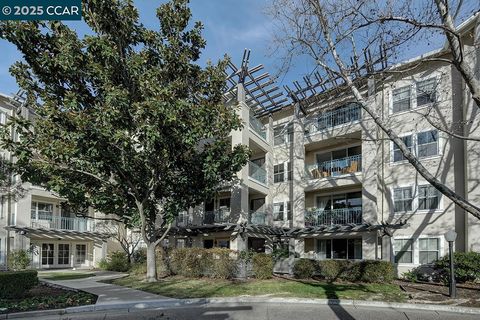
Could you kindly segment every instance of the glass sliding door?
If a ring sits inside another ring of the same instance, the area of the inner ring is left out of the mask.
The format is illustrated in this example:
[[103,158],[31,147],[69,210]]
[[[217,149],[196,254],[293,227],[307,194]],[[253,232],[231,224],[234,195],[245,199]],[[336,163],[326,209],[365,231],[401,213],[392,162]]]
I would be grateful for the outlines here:
[[79,265],[85,264],[86,260],[86,254],[87,248],[86,244],[76,244],[75,254],[76,256],[75,262],[78,266]]
[[41,255],[41,262],[42,266],[53,266],[54,264],[54,244],[52,243],[44,243],[42,244]]
[[69,265],[70,263],[70,245],[68,244],[64,244],[60,243],[62,244],[58,244],[58,251],[57,256],[58,262],[56,262],[60,265]]
[[358,259],[362,259],[362,238],[354,238],[350,239],[344,238],[342,239],[317,239],[316,254],[317,252],[317,259],[323,260],[326,259],[347,259],[351,260]]

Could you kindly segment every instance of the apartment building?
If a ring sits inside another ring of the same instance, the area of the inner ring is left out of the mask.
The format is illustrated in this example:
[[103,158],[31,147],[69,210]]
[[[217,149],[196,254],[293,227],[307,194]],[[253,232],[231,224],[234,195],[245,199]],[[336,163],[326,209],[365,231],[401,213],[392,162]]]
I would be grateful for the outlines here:
[[[12,251],[22,249],[28,250],[31,257],[31,266],[35,268],[91,268],[103,257],[105,257],[107,250],[107,236],[101,230],[97,230],[97,224],[95,220],[78,217],[74,212],[70,212],[65,205],[65,200],[38,186],[23,182],[21,195],[15,196],[9,195],[8,189],[2,194],[0,204],[0,266],[7,264],[7,254]],[[0,94],[0,120],[3,125],[10,116],[16,111],[25,117],[31,117],[29,110],[21,105],[20,101],[16,98]],[[9,152],[2,150],[0,155],[9,162],[14,160]],[[88,215],[95,216],[93,211]]]
[[[447,253],[448,247],[443,234],[454,229],[458,235],[455,245],[457,251],[480,251],[480,221],[464,211],[430,185],[404,158],[398,148],[362,109],[344,86],[334,87],[311,95],[303,100],[262,111],[240,77],[234,90],[239,114],[245,125],[242,131],[232,133],[232,145],[240,143],[248,145],[253,151],[249,164],[239,172],[237,183],[223,190],[203,205],[182,214],[169,240],[170,246],[228,247],[232,249],[271,252],[277,248],[289,248],[290,258],[302,257],[316,259],[383,259],[395,262],[399,274],[415,266],[426,265]],[[480,204],[480,157],[477,142],[454,137],[444,131],[450,131],[459,136],[480,136],[480,115],[462,78],[454,66],[434,59],[448,56],[450,51],[446,47],[391,67],[387,77],[372,77],[358,82],[369,103],[385,124],[401,137],[429,172],[450,188],[473,203]],[[480,25],[478,14],[461,25],[465,58],[480,78]]]

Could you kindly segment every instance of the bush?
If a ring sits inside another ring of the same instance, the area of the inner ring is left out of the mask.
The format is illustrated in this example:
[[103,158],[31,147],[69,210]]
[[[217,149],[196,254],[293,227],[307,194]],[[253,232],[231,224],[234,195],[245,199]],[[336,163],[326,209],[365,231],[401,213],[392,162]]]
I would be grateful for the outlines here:
[[146,275],[147,270],[147,266],[145,261],[144,263],[133,263],[129,271],[131,275],[132,274],[138,276],[142,275]]
[[200,277],[204,274],[205,262],[206,257],[204,251],[207,249],[197,248],[177,248],[170,251],[169,257],[171,272],[175,274],[187,277],[194,277],[192,278]]
[[[455,277],[456,281],[460,283],[471,281],[480,280],[480,253],[476,252],[454,252]],[[448,281],[450,269],[449,264],[449,256],[447,255],[436,261],[434,264],[435,269],[439,274],[441,280]]]
[[273,274],[273,267],[274,265],[273,260],[271,255],[268,255],[264,253],[258,253],[254,255],[253,254],[252,262],[253,272],[255,276],[255,278],[260,279],[268,279],[272,278]]
[[27,270],[23,271],[16,271],[0,272],[0,299],[9,299],[20,298],[24,296],[27,292],[29,290],[38,284],[38,275],[36,270]]
[[12,250],[8,255],[8,265],[9,269],[16,271],[20,270],[24,270],[27,269],[30,264],[30,258],[28,252],[25,250]]
[[107,259],[103,258],[98,262],[98,267],[103,270],[108,270],[108,263]]
[[299,279],[305,279],[313,277],[314,274],[316,270],[315,266],[314,261],[307,259],[298,259],[300,260],[296,260],[293,269],[294,276]]
[[129,266],[127,255],[123,252],[119,251],[115,251],[110,254],[109,259],[107,265],[107,270],[111,271],[124,272],[128,271],[130,268],[130,264]]
[[395,277],[395,270],[393,265],[390,261],[374,260],[353,261],[345,260],[323,260],[318,262],[320,276],[329,281],[343,280],[355,282],[357,281],[378,283],[385,282],[390,283]]
[[133,252],[132,257],[132,262],[135,263],[146,263],[147,259],[147,257],[146,248],[141,248]]
[[213,278],[224,279],[229,279],[233,277],[236,273],[237,269],[237,265],[236,260],[230,258],[231,250],[227,249],[220,248],[208,249],[208,256],[209,258],[205,260],[205,264],[206,270],[209,276]]
[[366,260],[360,262],[360,281],[364,282],[381,283],[391,283],[395,278],[395,269],[392,263],[388,261],[380,260]]

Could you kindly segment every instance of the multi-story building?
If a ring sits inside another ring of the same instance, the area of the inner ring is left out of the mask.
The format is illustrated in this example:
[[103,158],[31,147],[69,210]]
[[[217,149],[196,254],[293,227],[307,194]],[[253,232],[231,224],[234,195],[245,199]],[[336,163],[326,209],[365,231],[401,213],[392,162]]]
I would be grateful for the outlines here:
[[[288,243],[291,257],[305,257],[317,259],[384,259],[397,264],[399,274],[415,266],[428,264],[447,253],[448,247],[443,234],[453,229],[458,235],[455,245],[457,251],[480,251],[480,221],[457,206],[428,183],[403,156],[398,148],[355,101],[345,86],[334,86],[287,105],[258,112],[258,105],[239,77],[236,91],[239,114],[246,124],[243,130],[232,133],[232,145],[240,143],[248,145],[253,151],[249,164],[238,173],[239,181],[199,208],[193,209],[180,216],[170,242],[175,246],[229,247],[235,250],[271,251]],[[446,47],[391,67],[386,73],[357,81],[370,106],[387,126],[399,135],[430,173],[461,196],[478,205],[480,201],[480,155],[475,141],[458,138],[464,136],[480,136],[480,115],[461,76],[455,67],[437,58],[448,57],[450,50]],[[465,58],[480,78],[480,19],[478,13],[460,26]]]
[[[63,205],[65,201],[57,196],[41,188],[30,183],[23,183],[21,192],[13,194],[7,189],[1,194],[0,209],[0,265],[6,265],[9,252],[21,249],[27,250],[31,256],[31,265],[35,268],[86,268],[93,267],[100,259],[106,255],[107,241],[105,234],[96,229],[97,224],[95,220],[80,217]],[[17,98],[0,95],[0,121],[3,126],[8,118],[16,111],[25,117],[31,117],[29,109],[23,106]],[[10,153],[4,150],[0,154],[7,161],[14,161]],[[95,212],[90,212],[88,216],[94,216]],[[11,177],[15,180],[19,177]]]
[[[252,151],[249,163],[239,172],[237,181],[222,188],[214,198],[179,215],[168,241],[170,246],[225,247],[238,251],[247,250],[271,252],[277,248],[288,249],[290,257],[284,271],[291,267],[293,259],[300,257],[316,259],[384,259],[397,263],[399,274],[415,266],[430,263],[448,252],[444,234],[453,229],[458,235],[455,245],[457,251],[480,251],[480,221],[457,206],[431,186],[403,157],[397,147],[353,99],[348,88],[339,85],[330,87],[288,104],[282,101],[267,75],[251,76],[261,68],[249,68],[245,62],[240,69],[233,68],[227,99],[244,122],[243,129],[231,133],[232,146],[239,144],[248,145]],[[480,136],[480,113],[457,69],[437,58],[448,57],[450,52],[445,48],[391,67],[390,73],[357,80],[369,104],[385,124],[399,135],[431,174],[472,203],[480,204],[480,154],[475,140],[464,140],[461,136]],[[43,190],[27,184],[28,193],[17,201],[3,198],[0,214],[0,257],[4,262],[6,249],[35,247],[34,262],[35,267],[92,266],[107,250],[105,239],[93,229],[94,224],[62,210],[62,200]],[[465,58],[480,78],[480,31],[479,14],[461,25]],[[0,104],[3,113],[13,112],[8,97],[1,97]]]

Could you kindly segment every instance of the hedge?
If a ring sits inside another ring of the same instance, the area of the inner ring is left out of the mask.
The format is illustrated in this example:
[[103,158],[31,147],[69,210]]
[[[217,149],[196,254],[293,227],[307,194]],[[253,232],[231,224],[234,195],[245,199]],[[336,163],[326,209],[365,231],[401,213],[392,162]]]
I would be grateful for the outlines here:
[[[462,283],[472,281],[472,282],[480,279],[480,253],[476,252],[454,252],[455,278],[457,282]],[[447,255],[434,262],[434,267],[440,278],[439,280],[448,281],[450,271],[449,262],[449,256]]]
[[260,279],[268,279],[272,278],[273,274],[273,268],[274,264],[272,256],[264,253],[257,253],[253,255],[252,262],[253,272],[255,276],[255,278]]
[[26,294],[26,292],[38,284],[38,274],[36,270],[27,270],[23,271],[16,271],[0,272],[0,298],[5,299],[11,299],[20,298]]
[[328,281],[334,281],[341,280],[355,282],[391,283],[395,278],[395,270],[393,265],[390,261],[376,260],[364,260],[360,261],[340,260],[323,260],[317,261],[305,259],[300,259],[295,262],[294,269],[294,275],[298,278],[311,278],[316,272],[321,277]]

